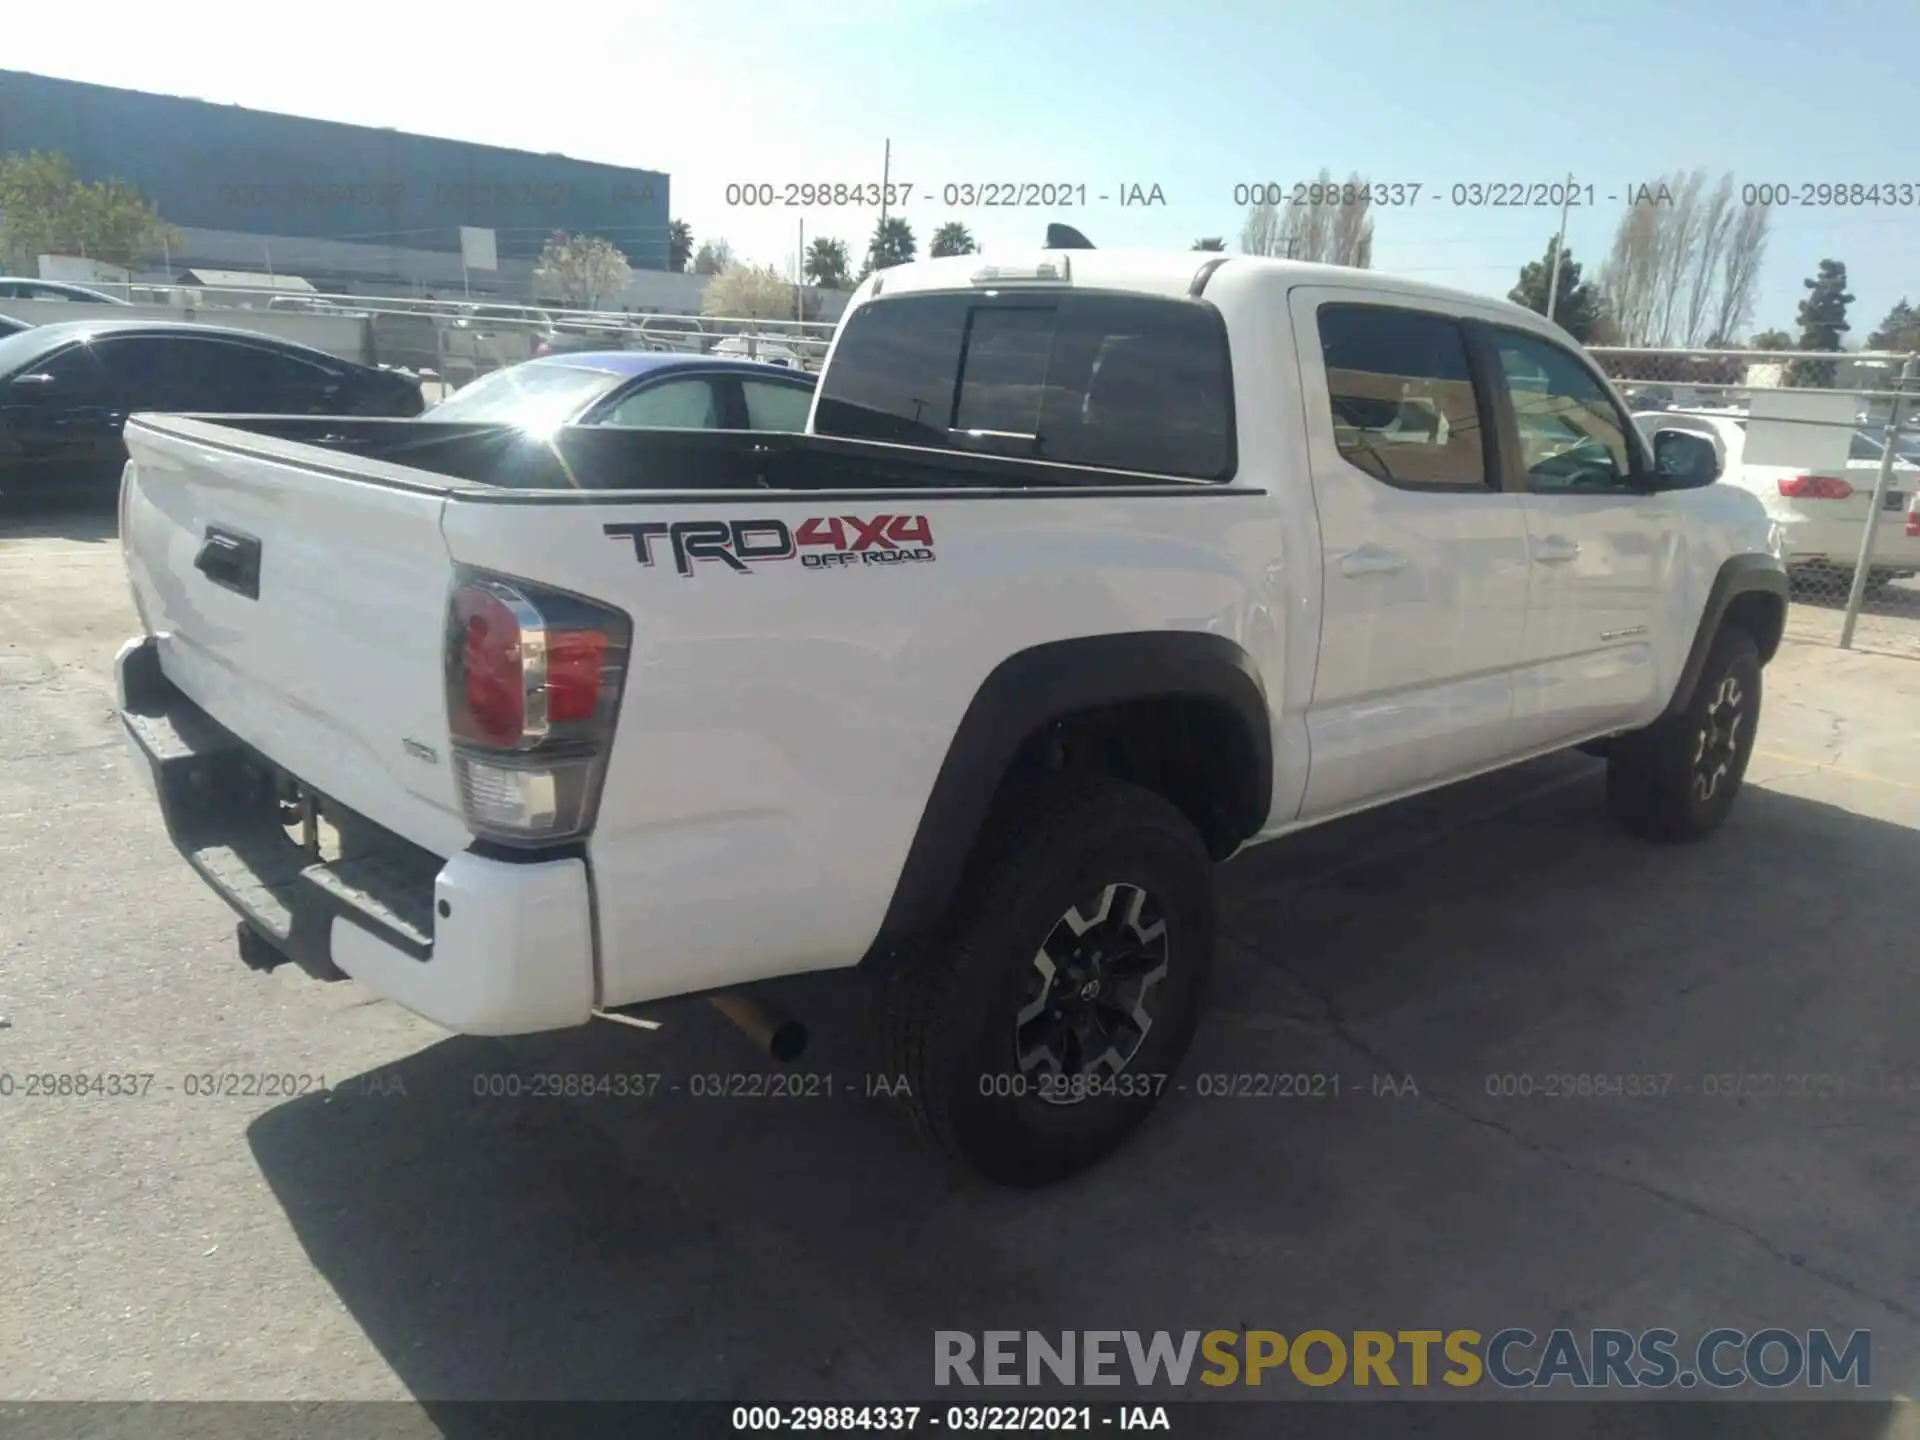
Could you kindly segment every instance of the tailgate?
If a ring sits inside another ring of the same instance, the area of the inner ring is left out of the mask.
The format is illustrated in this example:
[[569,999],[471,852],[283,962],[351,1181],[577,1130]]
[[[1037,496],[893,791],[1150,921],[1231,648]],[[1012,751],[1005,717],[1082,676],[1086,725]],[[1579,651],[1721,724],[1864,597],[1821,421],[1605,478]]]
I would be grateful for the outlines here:
[[442,655],[452,568],[439,526],[446,488],[415,471],[194,421],[141,419],[126,427],[130,459],[122,494],[121,538],[128,572],[146,630],[156,637],[164,675],[211,716],[305,784],[442,857],[463,849],[471,838],[461,818],[448,753]]

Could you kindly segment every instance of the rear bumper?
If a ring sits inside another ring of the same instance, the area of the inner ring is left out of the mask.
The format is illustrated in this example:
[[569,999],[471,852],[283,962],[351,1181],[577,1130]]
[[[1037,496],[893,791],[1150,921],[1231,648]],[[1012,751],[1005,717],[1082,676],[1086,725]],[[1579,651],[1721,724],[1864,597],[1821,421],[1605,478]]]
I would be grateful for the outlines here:
[[333,804],[322,805],[339,834],[338,858],[319,860],[290,837],[280,820],[276,788],[284,775],[271,760],[228,731],[166,679],[149,636],[125,644],[116,660],[121,718],[135,767],[158,801],[171,840],[190,865],[274,951],[320,978],[353,977],[374,992],[454,1032],[493,1035],[525,1033],[585,1024],[595,1002],[591,890],[584,858],[508,860],[469,852],[440,858]]
[[[1789,515],[1776,516],[1782,535],[1782,553],[1788,564],[1822,563],[1850,567],[1857,562],[1865,520],[1825,520]],[[1883,510],[1876,528],[1871,564],[1902,568],[1920,568],[1920,538],[1905,535],[1906,513]]]

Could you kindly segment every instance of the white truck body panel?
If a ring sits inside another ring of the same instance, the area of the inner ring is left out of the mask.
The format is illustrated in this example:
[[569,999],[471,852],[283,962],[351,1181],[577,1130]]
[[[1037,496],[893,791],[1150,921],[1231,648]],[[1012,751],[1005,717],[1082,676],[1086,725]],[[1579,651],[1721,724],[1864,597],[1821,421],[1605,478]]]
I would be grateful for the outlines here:
[[[446,727],[442,660],[450,564],[439,530],[443,496],[430,489],[355,482],[282,460],[289,450],[309,449],[257,437],[251,455],[221,447],[216,428],[187,421],[176,424],[215,441],[156,444],[129,434],[137,477],[122,497],[123,542],[136,601],[147,631],[157,637],[166,675],[201,707],[312,785],[425,848],[451,855],[469,843],[447,767],[423,765],[403,747],[408,738],[444,750]],[[259,540],[265,556],[257,601],[216,585],[194,567],[210,524]],[[375,480],[399,468],[372,464]]]

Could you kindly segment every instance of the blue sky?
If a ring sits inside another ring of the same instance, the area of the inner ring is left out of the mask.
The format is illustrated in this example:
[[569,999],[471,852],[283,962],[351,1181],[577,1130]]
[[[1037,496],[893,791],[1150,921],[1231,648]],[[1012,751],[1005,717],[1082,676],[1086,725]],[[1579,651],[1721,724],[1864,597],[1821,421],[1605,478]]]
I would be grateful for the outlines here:
[[[871,212],[729,208],[729,181],[878,180],[884,140],[892,138],[894,178],[917,187],[904,213],[923,241],[945,219],[965,220],[988,251],[1037,242],[1049,218],[1069,219],[1100,245],[1188,246],[1199,235],[1239,233],[1236,183],[1309,179],[1322,167],[1425,187],[1415,207],[1377,210],[1375,267],[1502,294],[1553,233],[1557,211],[1456,208],[1447,194],[1455,182],[1560,180],[1594,185],[1598,204],[1572,212],[1571,253],[1599,268],[1628,188],[1680,167],[1734,172],[1736,182],[1920,182],[1909,101],[1920,62],[1920,7],[1911,0],[1831,0],[1816,9],[1769,0],[1625,0],[1580,4],[1358,0],[1307,6],[1272,0],[652,0],[542,14],[336,0],[321,27],[262,32],[255,5],[204,0],[188,27],[88,26],[83,44],[57,7],[28,7],[7,19],[6,65],[48,74],[669,171],[675,214],[752,260],[790,265],[799,227],[859,242],[872,226]],[[1790,207],[1776,211],[1752,327],[1791,326],[1804,279],[1827,257],[1848,263],[1857,343],[1903,293],[1920,302],[1920,206],[1858,210]],[[1128,183],[1162,188],[1165,207],[960,212],[938,203],[939,187],[972,179],[1085,183],[1090,198]]]

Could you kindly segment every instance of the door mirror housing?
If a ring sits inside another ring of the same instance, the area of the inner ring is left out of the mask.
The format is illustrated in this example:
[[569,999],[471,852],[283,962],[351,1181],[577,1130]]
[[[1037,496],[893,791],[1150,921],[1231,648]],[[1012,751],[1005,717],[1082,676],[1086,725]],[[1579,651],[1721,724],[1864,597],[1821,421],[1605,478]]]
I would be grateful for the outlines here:
[[1653,442],[1655,465],[1653,488],[1659,491],[1699,488],[1713,483],[1719,478],[1720,462],[1716,447],[1709,438],[1688,431],[1665,429],[1656,432]]

